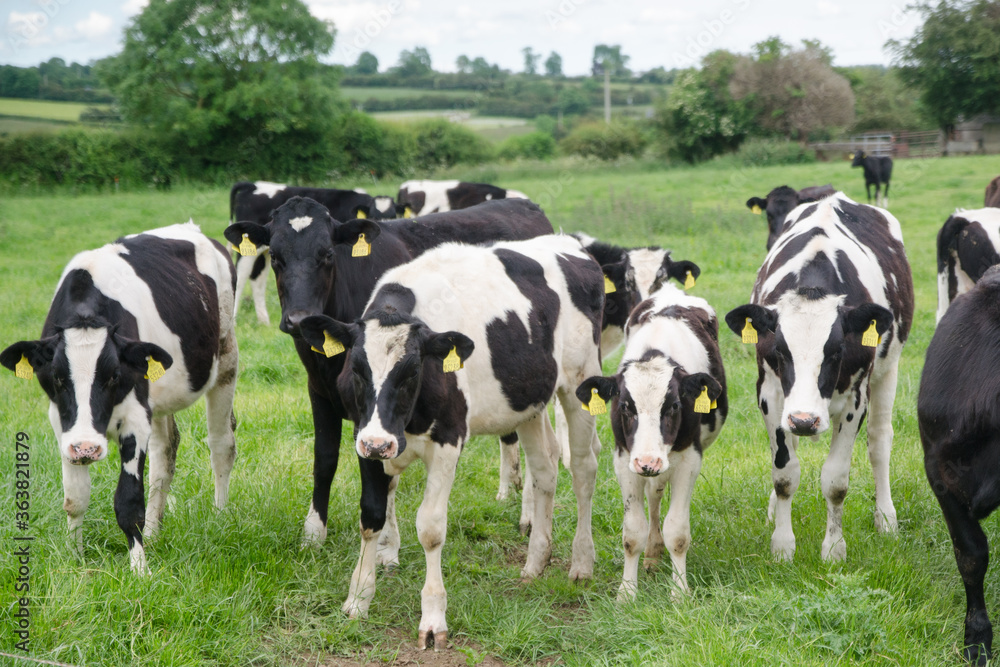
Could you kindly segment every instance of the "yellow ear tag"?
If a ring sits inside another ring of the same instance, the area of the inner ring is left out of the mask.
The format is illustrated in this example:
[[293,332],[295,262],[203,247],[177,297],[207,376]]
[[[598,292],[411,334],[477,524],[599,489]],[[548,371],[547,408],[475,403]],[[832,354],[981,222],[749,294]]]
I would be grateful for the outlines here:
[[711,402],[710,407],[711,410],[713,410],[717,408],[717,400],[713,399]]
[[15,366],[15,373],[16,377],[27,380],[31,380],[33,376],[33,368],[23,353],[20,361]]
[[359,209],[356,213],[356,219],[367,219],[367,216],[364,211]]
[[583,409],[588,410],[591,415],[594,416],[607,413],[606,403],[600,396],[597,388],[592,388],[592,395],[589,404],[583,404]]
[[686,272],[686,278],[683,286],[685,290],[693,288],[696,284],[695,279],[691,271],[690,270]]
[[324,331],[324,340],[323,349],[321,350],[311,346],[312,351],[323,354],[328,358],[339,354],[345,351],[344,346],[328,332]]
[[257,248],[255,244],[248,239],[248,234],[243,234],[243,239],[237,249],[242,256],[257,256]]
[[406,218],[410,218],[414,217],[414,213],[413,209],[409,206],[406,206],[403,213],[403,217]]
[[613,293],[617,291],[615,285],[605,274],[604,279],[604,293],[607,294]]
[[872,319],[870,326],[864,333],[862,337],[862,345],[870,347],[876,347],[881,341],[881,337],[878,333],[876,327],[876,321]]
[[699,413],[709,413],[711,408],[711,401],[709,398],[707,390],[707,386],[703,386],[703,389],[701,393],[696,399],[694,403],[694,412]]
[[154,382],[161,378],[165,374],[165,370],[162,364],[150,356],[148,356],[147,359],[148,364],[145,378],[150,380],[150,382]]
[[365,240],[365,236],[363,233],[359,235],[358,240],[352,249],[352,257],[364,257],[370,255],[370,244]]
[[751,322],[751,318],[746,318],[746,324],[742,332],[742,342],[745,344],[756,344],[758,341],[758,335]]
[[751,210],[753,214],[758,215],[762,214],[762,210],[759,205],[754,205]]
[[451,350],[443,361],[443,372],[448,373],[457,371],[465,366],[457,353],[457,349],[453,346]]

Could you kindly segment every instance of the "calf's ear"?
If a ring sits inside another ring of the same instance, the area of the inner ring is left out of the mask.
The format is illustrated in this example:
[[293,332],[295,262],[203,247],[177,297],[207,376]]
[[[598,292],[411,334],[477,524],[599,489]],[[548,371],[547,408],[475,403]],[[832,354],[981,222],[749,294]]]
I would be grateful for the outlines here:
[[345,348],[350,348],[355,344],[357,333],[357,325],[350,323],[343,323],[324,315],[312,315],[303,319],[299,325],[301,335],[312,347],[318,350],[323,350],[326,343],[326,333]]
[[755,208],[759,209],[761,211],[766,208],[766,200],[759,197],[751,197],[746,203],[747,208],[756,213]]
[[894,319],[893,314],[885,307],[872,303],[866,303],[845,311],[843,320],[845,333],[864,334],[869,328],[874,319],[877,332],[881,337],[891,326]]
[[683,285],[687,279],[687,274],[689,270],[693,278],[697,279],[700,275],[700,267],[693,262],[686,260],[672,261],[669,256],[664,261],[664,266],[666,267],[668,276],[674,279]]
[[171,355],[158,345],[146,342],[129,340],[116,336],[116,343],[119,347],[119,358],[126,365],[138,372],[147,373],[151,361],[159,362],[165,369],[169,369],[173,362]]
[[422,341],[422,353],[427,356],[433,357],[444,360],[454,348],[462,363],[470,357],[474,350],[475,344],[468,336],[456,331],[449,331],[444,333],[426,332]]
[[24,356],[35,371],[50,363],[54,357],[56,346],[58,342],[58,336],[52,336],[47,338],[33,341],[22,341],[12,344],[0,353],[0,365],[15,373],[16,367]]
[[270,243],[270,231],[267,227],[251,222],[236,222],[225,229],[224,234],[225,238],[235,246],[239,246],[243,239],[243,235],[246,234],[248,239],[256,246],[268,246]]
[[607,278],[614,286],[616,291],[621,291],[626,289],[626,280],[629,267],[629,259],[624,257],[621,261],[605,264],[601,266],[602,271]]
[[358,240],[360,235],[364,233],[366,242],[370,243],[382,233],[379,224],[369,219],[355,219],[339,224],[335,224],[332,236],[334,244],[341,244],[354,245]]
[[706,373],[696,373],[685,376],[680,383],[680,393],[682,401],[686,404],[693,404],[696,399],[700,396],[703,390],[707,389],[708,396],[710,400],[715,401],[722,394],[722,389],[721,384],[710,375]]
[[777,315],[773,310],[754,304],[746,304],[730,311],[725,317],[726,323],[736,335],[741,335],[746,325],[747,318],[749,318],[755,330],[761,333],[766,332],[773,333],[777,326]]
[[619,394],[618,380],[614,377],[592,376],[581,383],[577,388],[575,392],[578,399],[586,405],[590,402],[593,391],[596,387],[599,396],[606,402]]

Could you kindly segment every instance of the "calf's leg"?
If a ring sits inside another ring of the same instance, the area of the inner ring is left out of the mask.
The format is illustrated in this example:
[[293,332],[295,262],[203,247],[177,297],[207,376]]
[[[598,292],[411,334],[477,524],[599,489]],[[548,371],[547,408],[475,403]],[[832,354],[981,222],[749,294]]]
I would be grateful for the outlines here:
[[647,533],[649,529],[643,505],[643,490],[646,480],[629,469],[630,453],[616,451],[614,457],[615,472],[621,489],[624,512],[622,528],[622,541],[624,552],[624,569],[617,599],[620,603],[634,599],[636,595],[639,557],[647,545]]
[[[569,574],[570,578],[575,580],[592,578],[596,555],[592,531],[592,511],[593,497],[596,485],[597,463],[596,453],[599,449],[599,443],[595,445],[597,438],[595,427],[595,418],[587,412],[580,409],[578,400],[572,391],[559,390],[559,401],[566,419],[567,431],[571,453],[571,465],[573,489],[577,502],[577,522],[573,546],[572,560]],[[542,414],[544,424],[551,435],[547,414]]]
[[679,591],[689,593],[686,575],[686,554],[691,544],[690,519],[690,507],[695,483],[700,471],[702,460],[701,454],[692,446],[680,452],[670,454],[670,504],[663,526],[663,536],[673,564],[673,580]]
[[524,450],[532,486],[532,519],[527,558],[521,577],[532,578],[539,576],[547,565],[551,556],[552,543],[552,523],[556,477],[556,463],[553,455],[553,436],[547,413],[543,411],[522,424],[518,429],[518,434]]
[[218,373],[215,385],[206,392],[206,402],[208,443],[211,454],[215,491],[215,506],[219,509],[224,509],[228,501],[230,476],[236,457],[236,444],[233,429],[233,405],[238,369],[238,349],[234,333],[230,333],[220,344],[220,357]]
[[176,459],[180,438],[180,434],[173,415],[154,418],[151,425],[152,430],[149,442],[149,486],[144,537],[148,539],[155,536],[162,521],[166,501],[175,471]]
[[511,492],[522,487],[520,463],[520,448],[516,432],[500,437],[500,469],[499,473],[500,481],[496,499],[501,501],[507,499]]
[[821,548],[821,559],[832,561],[841,561],[846,559],[846,543],[843,536],[842,526],[843,514],[843,504],[848,490],[852,450],[861,421],[860,417],[849,421],[842,417],[834,426],[830,450],[821,472],[821,488],[827,504],[827,521],[826,532]]
[[891,494],[889,469],[893,438],[892,413],[898,377],[898,365],[894,363],[878,376],[871,379],[870,390],[868,433],[868,453],[874,478],[876,507],[874,516],[876,528],[883,533],[893,533],[897,531],[897,517]]
[[269,317],[266,306],[266,287],[270,262],[270,252],[264,251],[253,264],[253,270],[250,276],[251,289],[257,318],[260,324],[269,325]]
[[130,557],[130,568],[135,574],[144,575],[149,573],[144,550],[142,532],[145,522],[145,502],[143,482],[145,460],[150,431],[146,429],[145,433],[127,433],[119,436],[119,449],[121,460],[121,470],[114,498],[114,507],[117,523],[127,538]]
[[[343,415],[327,398],[310,388],[309,392],[314,426],[314,466],[313,470],[314,484],[310,508],[305,520],[303,546],[317,546],[325,541],[330,489],[337,467],[339,457]],[[364,495],[365,476],[362,472],[362,499]],[[362,500],[362,513],[365,504]]]

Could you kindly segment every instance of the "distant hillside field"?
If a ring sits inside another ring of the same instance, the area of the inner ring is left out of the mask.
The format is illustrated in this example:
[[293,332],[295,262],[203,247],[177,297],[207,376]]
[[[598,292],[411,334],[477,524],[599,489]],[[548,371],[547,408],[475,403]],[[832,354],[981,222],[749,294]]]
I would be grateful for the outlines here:
[[5,116],[23,118],[34,118],[51,121],[78,122],[81,113],[89,107],[105,108],[109,105],[96,105],[73,102],[4,98],[0,98],[0,116]]

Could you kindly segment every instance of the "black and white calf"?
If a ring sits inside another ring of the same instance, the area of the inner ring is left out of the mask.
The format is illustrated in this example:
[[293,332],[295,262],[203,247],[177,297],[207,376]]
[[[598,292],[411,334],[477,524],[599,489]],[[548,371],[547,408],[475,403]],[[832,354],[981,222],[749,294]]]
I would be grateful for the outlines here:
[[786,217],[793,209],[801,204],[817,201],[836,192],[831,184],[820,186],[811,186],[797,191],[786,185],[775,188],[765,197],[752,197],[746,201],[746,206],[755,214],[765,213],[768,226],[768,235],[766,247],[769,251],[782,230]]
[[905,254],[899,222],[886,211],[855,203],[840,193],[819,202],[797,208],[789,216],[785,229],[760,268],[750,302],[727,313],[726,324],[746,342],[755,342],[759,373],[757,385],[758,402],[770,438],[774,489],[767,514],[776,522],[771,544],[773,554],[791,560],[796,546],[791,520],[791,500],[799,485],[800,471],[796,450],[799,436],[811,436],[832,431],[830,451],[821,473],[822,490],[828,504],[827,529],[821,552],[822,559],[841,560],[847,556],[842,529],[842,506],[848,487],[852,447],[861,424],[869,411],[868,450],[876,488],[875,524],[882,533],[896,531],[897,522],[890,489],[889,466],[893,432],[891,421],[900,353],[910,331],[914,306],[912,276]]
[[527,199],[525,194],[515,190],[510,190],[487,184],[466,182],[455,180],[442,181],[424,180],[413,180],[402,183],[396,197],[396,212],[400,217],[409,218],[415,216],[461,209],[492,200],[520,198]]
[[[870,156],[860,149],[852,157],[851,167],[863,167],[867,196],[870,205],[872,198],[870,189],[873,184],[876,189],[876,205],[888,208],[889,203],[888,198],[889,187],[893,163],[891,157],[885,156],[880,157]],[[879,192],[883,183],[885,187],[884,195]]]
[[1000,505],[1000,369],[997,362],[1000,357],[1000,268],[992,267],[969,292],[957,298],[939,322],[928,348],[921,378],[918,400],[918,417],[927,478],[943,512],[951,538],[960,575],[964,584],[967,604],[964,639],[964,656],[975,664],[985,665],[992,652],[993,633],[984,599],[984,581],[989,562],[989,544],[980,523]]
[[990,267],[1000,263],[1000,208],[990,207],[976,210],[958,210],[944,223],[937,237],[938,304],[936,320],[940,321],[950,304],[959,295],[969,291]]
[[[395,217],[395,204],[390,196],[370,196],[362,190],[350,190],[288,186],[264,181],[252,182],[238,182],[232,187],[230,195],[230,224],[238,222],[250,222],[260,225],[266,224],[270,218],[272,211],[293,197],[308,197],[325,206],[334,220],[345,221],[356,218],[390,219]],[[250,284],[258,321],[269,325],[265,296],[268,264],[270,257],[266,248],[261,248],[258,253],[245,256],[238,251],[236,259],[237,281],[236,296],[238,301],[248,281]]]
[[[224,233],[230,242],[239,243],[245,234],[250,243],[270,249],[282,313],[280,329],[293,337],[295,349],[306,370],[314,425],[314,489],[304,528],[306,543],[320,543],[325,541],[330,487],[338,464],[343,420],[349,417],[335,385],[346,355],[334,354],[329,357],[314,353],[301,334],[300,324],[307,316],[323,314],[347,323],[360,317],[378,279],[386,270],[409,261],[429,249],[450,241],[473,243],[523,239],[552,233],[551,224],[538,206],[526,200],[493,201],[459,211],[424,216],[415,220],[374,221],[367,218],[342,222],[333,218],[323,206],[309,198],[292,198],[276,210],[266,226],[246,221],[229,226]],[[388,518],[388,528],[384,532],[380,561],[391,565],[398,562],[398,533],[392,511],[386,506],[389,481],[380,463],[361,459],[361,523],[365,530],[381,530]],[[363,247],[369,254],[354,256]]]
[[[578,387],[577,397],[588,404],[595,389],[602,400],[611,402],[609,414],[616,445],[615,470],[621,489],[625,512],[622,533],[626,561],[618,599],[625,600],[635,597],[640,553],[645,552],[645,568],[651,568],[667,546],[673,563],[673,579],[679,590],[688,591],[685,557],[691,542],[690,507],[694,485],[701,468],[703,451],[715,440],[726,418],[728,407],[725,375],[718,344],[718,322],[713,308],[703,299],[689,295],[667,283],[636,308],[629,317],[627,346],[615,377],[591,377]],[[661,530],[659,525],[661,500],[667,483],[672,487],[669,509]],[[648,522],[643,509],[644,494],[650,505]]]
[[[118,524],[127,537],[132,571],[147,573],[143,540],[157,531],[174,472],[179,436],[173,415],[205,395],[207,404],[208,439],[215,484],[215,505],[221,509],[227,502],[230,473],[236,453],[231,413],[239,358],[233,323],[235,272],[227,250],[220,244],[207,238],[191,222],[125,237],[109,245],[76,255],[64,269],[39,340],[17,342],[0,353],[0,364],[24,377],[34,373],[50,400],[49,416],[62,456],[64,504],[72,537],[82,553],[82,522],[90,500],[90,464],[107,456],[109,435],[117,439],[122,466],[113,504]],[[149,457],[149,504],[144,501],[143,473],[147,453]]]
[[[425,551],[427,567],[418,637],[420,648],[445,645],[447,598],[441,571],[441,553],[447,533],[447,510],[459,455],[470,436],[485,434],[502,435],[516,431],[524,447],[534,486],[534,509],[524,577],[538,577],[550,560],[556,465],[553,455],[554,437],[545,406],[557,395],[568,422],[573,456],[573,485],[577,500],[577,527],[569,576],[574,579],[592,578],[595,555],[591,529],[591,506],[597,469],[594,418],[580,408],[573,391],[586,378],[600,373],[598,342],[604,291],[601,269],[570,236],[547,236],[527,241],[498,243],[486,248],[448,243],[382,275],[362,319],[347,324],[324,316],[307,318],[300,324],[306,340],[318,349],[330,337],[351,351],[337,384],[354,422],[358,456],[384,464],[387,473],[396,476],[419,457],[428,469],[424,498],[417,515],[417,534]],[[375,567],[378,530],[363,529],[361,553],[343,609],[353,617],[366,615],[375,590]]]

